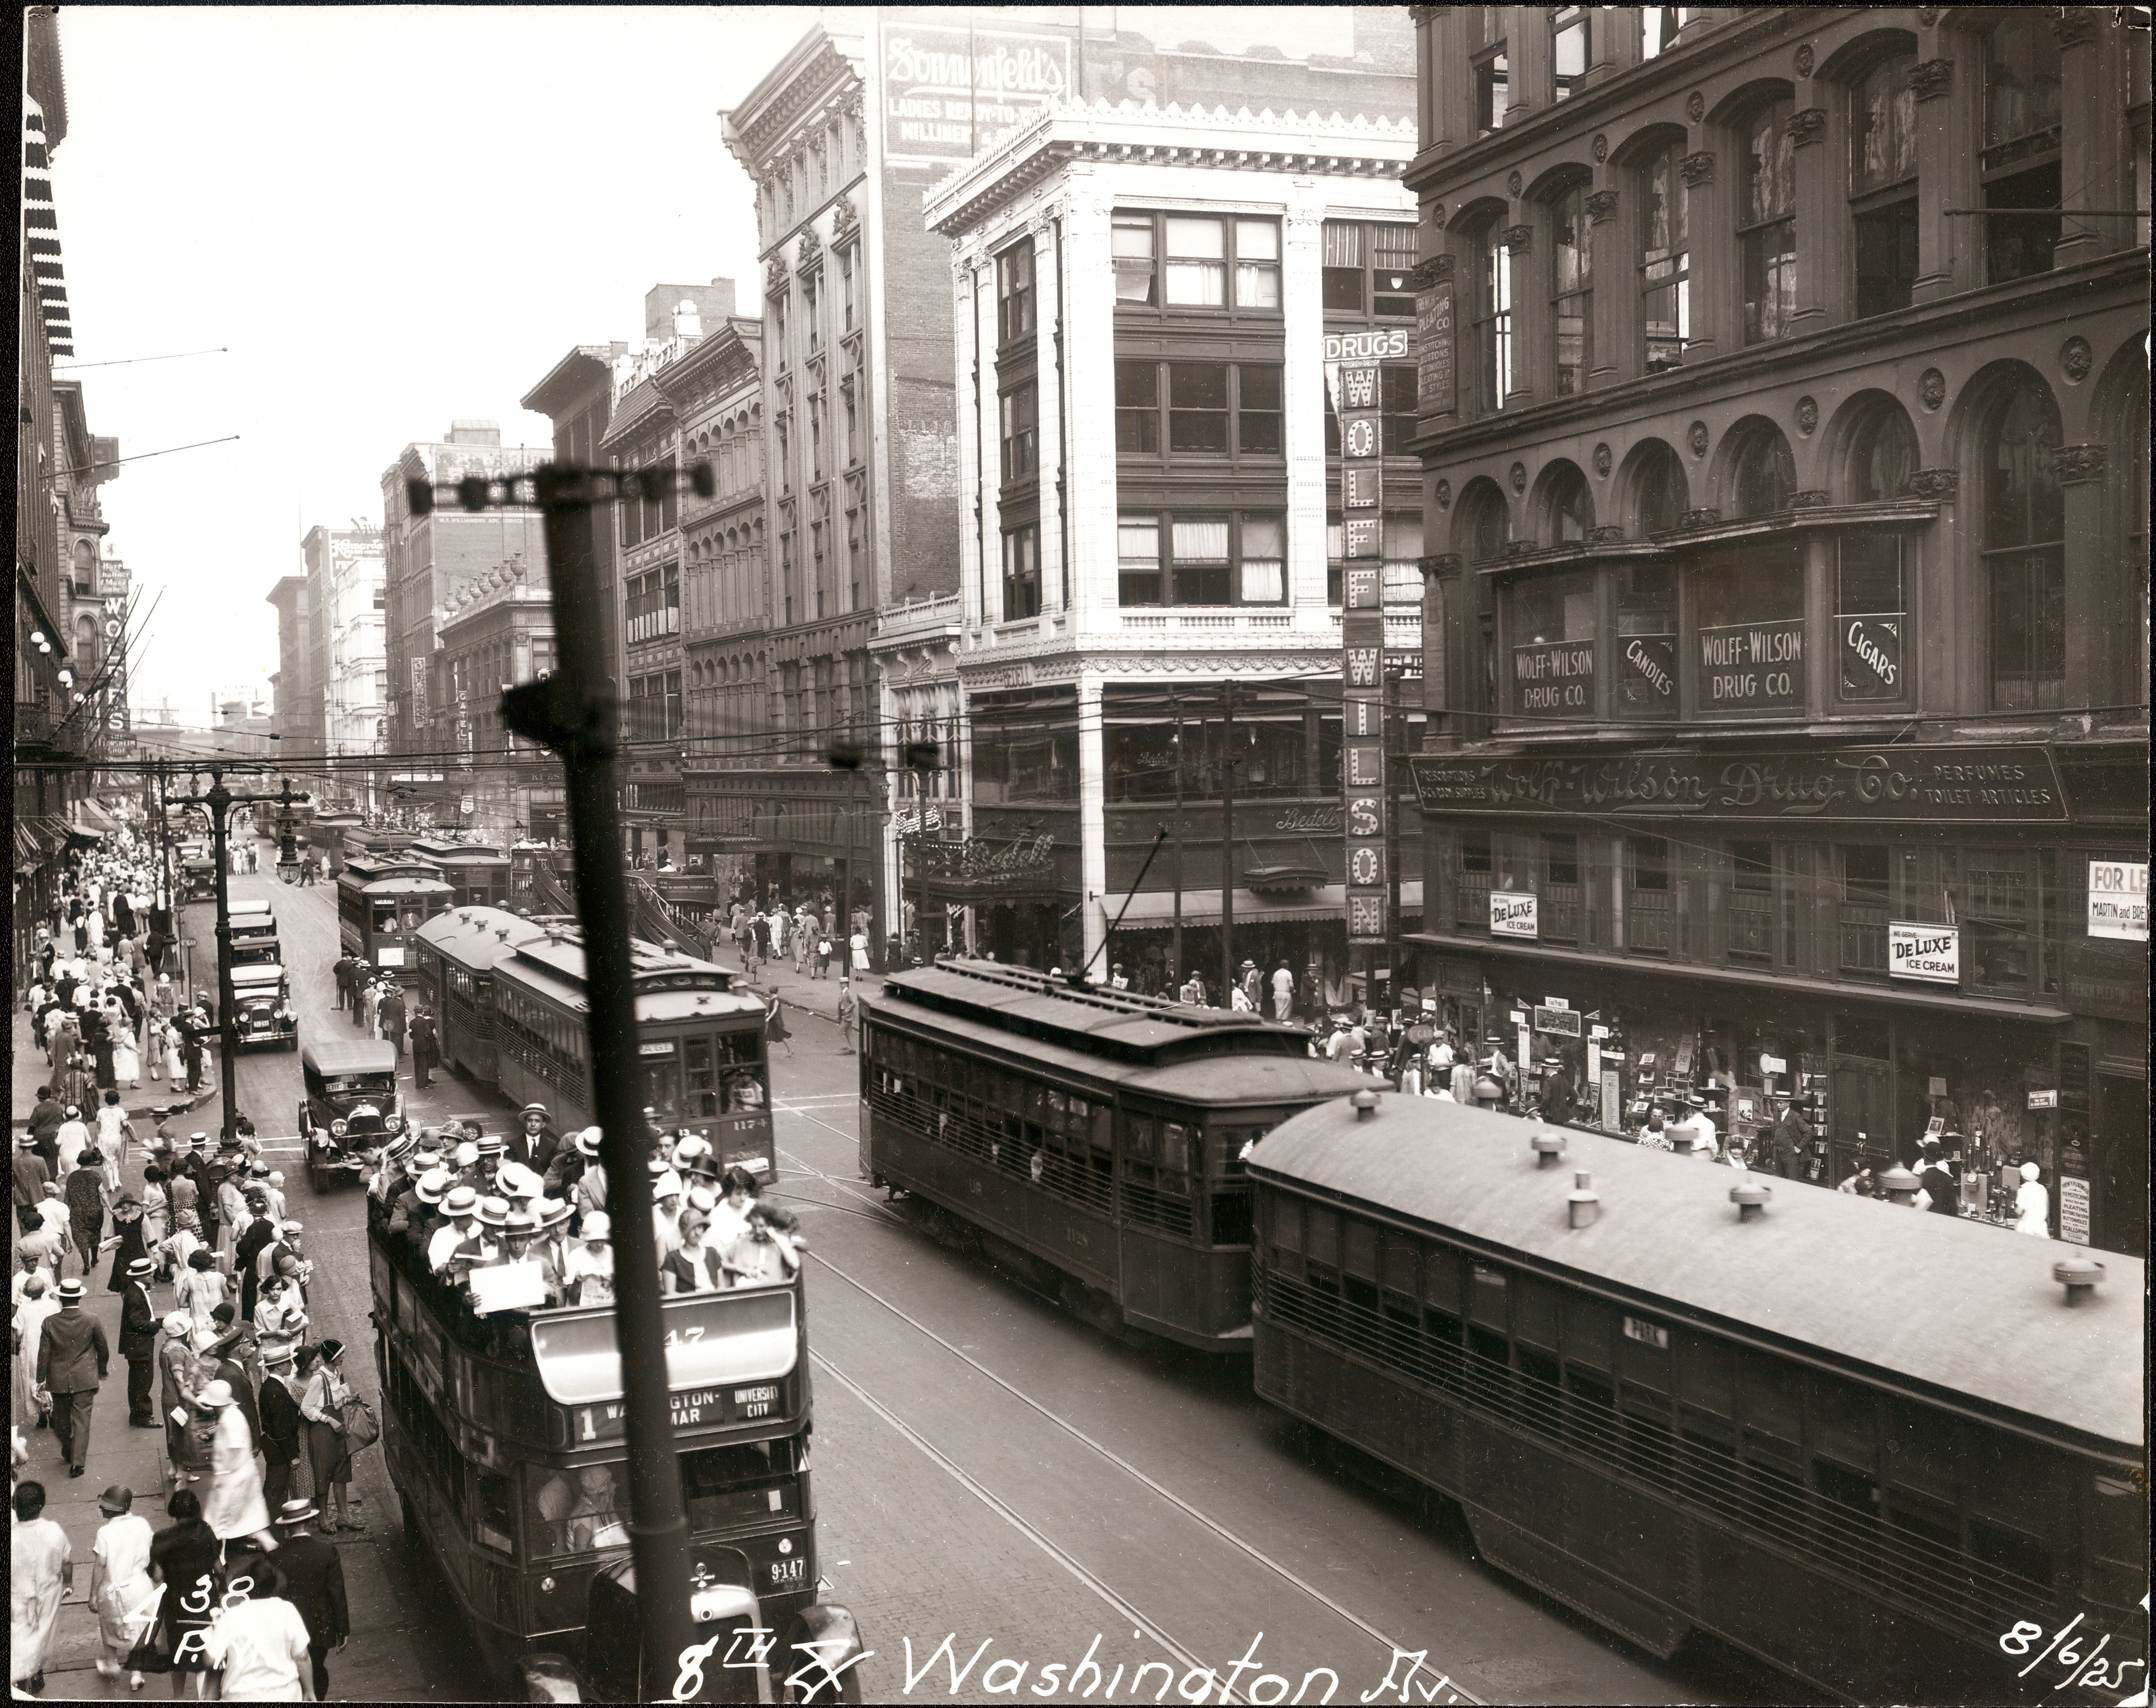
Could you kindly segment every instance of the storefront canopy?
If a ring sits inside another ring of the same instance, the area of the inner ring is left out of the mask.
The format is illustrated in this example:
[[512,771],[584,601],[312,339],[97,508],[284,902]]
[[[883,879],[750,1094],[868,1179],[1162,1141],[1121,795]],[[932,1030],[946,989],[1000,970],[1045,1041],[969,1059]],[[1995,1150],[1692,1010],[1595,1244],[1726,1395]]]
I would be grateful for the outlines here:
[[[1333,882],[1301,892],[1298,900],[1238,886],[1234,895],[1236,925],[1345,919],[1345,885]],[[1132,897],[1117,930],[1170,928],[1175,921],[1173,892],[1146,891]],[[1214,889],[1186,889],[1182,895],[1181,922],[1186,926],[1219,926],[1221,914],[1220,890]],[[1423,888],[1421,880],[1402,880],[1400,909],[1404,916],[1420,916]],[[1122,896],[1111,895],[1099,899],[1105,921],[1112,925],[1123,905]]]

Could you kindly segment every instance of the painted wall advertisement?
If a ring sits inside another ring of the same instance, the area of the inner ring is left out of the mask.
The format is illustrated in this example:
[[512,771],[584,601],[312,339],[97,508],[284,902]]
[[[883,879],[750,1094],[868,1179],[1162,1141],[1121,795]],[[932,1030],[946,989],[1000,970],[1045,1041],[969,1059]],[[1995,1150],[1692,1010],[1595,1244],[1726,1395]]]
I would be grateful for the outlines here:
[[2148,864],[2092,859],[2087,864],[2087,935],[2092,937],[2147,942],[2148,939],[2147,890]]
[[886,23],[883,28],[883,144],[886,157],[961,161],[998,146],[1039,117],[1050,100],[1070,94],[1070,42],[1057,36],[907,21]]
[[1958,926],[1889,921],[1889,973],[1892,977],[1951,985],[1958,985]]
[[1441,278],[1419,295],[1417,307],[1418,413],[1431,416],[1455,413],[1455,337],[1453,282]]
[[1515,705],[1520,714],[1539,716],[1585,718],[1594,716],[1595,647],[1591,640],[1517,645],[1513,649]]

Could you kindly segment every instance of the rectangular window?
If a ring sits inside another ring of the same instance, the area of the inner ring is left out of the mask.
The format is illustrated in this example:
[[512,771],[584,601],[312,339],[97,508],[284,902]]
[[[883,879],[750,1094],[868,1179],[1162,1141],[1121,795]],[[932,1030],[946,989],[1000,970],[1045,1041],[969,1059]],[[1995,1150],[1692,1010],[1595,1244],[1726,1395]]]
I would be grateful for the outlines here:
[[1907,620],[1902,555],[1904,536],[1866,531],[1843,534],[1837,541],[1835,631],[1838,694],[1843,700],[1898,700],[1907,697],[1906,649]]
[[1616,706],[1619,716],[1628,718],[1673,716],[1677,711],[1675,572],[1667,565],[1625,564],[1618,572],[1618,646]]
[[1882,845],[1843,845],[1837,849],[1840,869],[1840,892],[1838,905],[1839,967],[1842,972],[1883,974],[1887,968],[1889,864],[1887,849]]
[[1384,515],[1382,524],[1383,565],[1381,593],[1383,604],[1389,607],[1419,607],[1424,592],[1419,562],[1424,552],[1422,517],[1418,514]]
[[1224,307],[1227,260],[1224,224],[1220,218],[1170,215],[1165,218],[1165,302],[1168,306]]
[[2020,995],[2028,994],[2037,957],[2036,878],[2032,860],[2025,852],[1991,849],[1969,849],[1964,859],[1962,921],[1966,945],[1966,967],[1970,987]]
[[2062,107],[2060,51],[2049,16],[2035,13],[2018,17],[2010,13],[1989,33],[1984,73],[1984,146],[1981,157],[1988,281],[1995,284],[2050,271],[2061,233],[2061,121]]
[[1172,603],[1179,605],[1223,605],[1230,602],[1229,520],[1223,518],[1177,518],[1171,527]]
[[1626,850],[1626,926],[1628,947],[1637,952],[1666,955],[1670,951],[1672,927],[1668,844],[1663,838],[1629,838]]
[[1681,172],[1681,145],[1673,145],[1652,157],[1639,180],[1644,203],[1640,273],[1647,370],[1653,372],[1677,366],[1689,338],[1689,259],[1687,238],[1688,192]]
[[1037,474],[1036,423],[1037,387],[1029,382],[1001,396],[1001,454],[1002,481],[1007,484],[1032,477]]
[[1590,218],[1584,208],[1589,189],[1583,183],[1563,194],[1553,207],[1553,271],[1550,310],[1555,333],[1556,392],[1558,396],[1575,395],[1584,391],[1591,360],[1593,274]]
[[1281,453],[1281,368],[1265,364],[1239,364],[1236,369],[1237,398],[1235,442],[1239,454],[1277,455]]
[[1388,223],[1372,226],[1372,314],[1379,318],[1412,319],[1416,310],[1412,274],[1416,265],[1416,233],[1414,225]]
[[1556,7],[1551,17],[1552,42],[1553,100],[1560,101],[1568,99],[1584,86],[1589,57],[1589,8],[1576,5]]
[[1152,306],[1158,302],[1155,283],[1155,220],[1151,214],[1116,214],[1112,219],[1111,252],[1116,282],[1116,301],[1120,305]]
[[1326,312],[1361,315],[1366,310],[1366,228],[1360,223],[1327,221],[1322,226],[1322,295]]
[[1482,409],[1491,412],[1503,408],[1514,390],[1512,331],[1512,254],[1494,224],[1480,239],[1476,298],[1476,331]]
[[1035,329],[1034,253],[1032,240],[1027,238],[997,259],[999,341],[1007,344],[1032,334]]
[[1670,50],[1692,8],[1653,6],[1641,8],[1641,60],[1655,59]]
[[1118,360],[1115,364],[1116,448],[1119,454],[1155,454],[1159,449],[1159,365],[1152,360]]
[[1494,50],[1478,56],[1473,66],[1477,133],[1487,135],[1503,127],[1508,99],[1508,67],[1504,43],[1499,42]]
[[1748,125],[1738,232],[1740,244],[1745,342],[1753,343],[1784,336],[1794,310],[1796,259],[1794,243],[1794,142],[1789,125],[1791,102],[1771,102]]
[[1279,310],[1281,305],[1280,227],[1275,220],[1244,218],[1235,221],[1236,308]]
[[1244,603],[1280,603],[1285,599],[1285,518],[1277,516],[1245,516],[1240,521],[1240,599]]
[[1594,574],[1584,572],[1553,577],[1543,576],[1517,582],[1510,591],[1515,713],[1537,718],[1590,718],[1595,710],[1596,616]]
[[1772,845],[1768,841],[1739,841],[1731,844],[1732,871],[1727,910],[1727,952],[1732,962],[1763,965],[1770,962],[1773,946],[1774,910]]
[[1990,699],[1994,710],[2030,710],[2059,706],[2064,701],[2064,548],[2053,546],[1984,553],[1989,576],[1991,665]]
[[1738,554],[1716,554],[1693,572],[1697,701],[1701,712],[1801,711],[1805,703],[1804,577],[1795,545],[1762,543]]
[[1159,522],[1154,516],[1125,516],[1118,519],[1118,603],[1125,608],[1160,605],[1163,602]]
[[1029,525],[1007,531],[1004,536],[1004,620],[1013,621],[1039,615],[1040,605],[1037,525]]
[[1224,454],[1228,451],[1228,367],[1225,364],[1176,362],[1168,366],[1169,448],[1172,454],[1199,453]]
[[1413,364],[1385,364],[1380,370],[1381,406],[1380,450],[1384,456],[1409,456],[1417,428],[1418,394],[1418,371]]

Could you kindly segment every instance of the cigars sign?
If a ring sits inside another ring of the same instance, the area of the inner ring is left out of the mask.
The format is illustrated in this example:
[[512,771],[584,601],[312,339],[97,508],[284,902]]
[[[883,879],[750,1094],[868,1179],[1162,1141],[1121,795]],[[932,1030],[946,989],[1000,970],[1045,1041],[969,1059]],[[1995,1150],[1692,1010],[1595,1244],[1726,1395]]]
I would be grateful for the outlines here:
[[1758,751],[1739,756],[1691,752],[1611,758],[1419,755],[1409,761],[1422,809],[1450,814],[1612,813],[1655,818],[1720,816],[1835,823],[2060,823],[2067,818],[2066,796],[2048,748],[1914,746]]

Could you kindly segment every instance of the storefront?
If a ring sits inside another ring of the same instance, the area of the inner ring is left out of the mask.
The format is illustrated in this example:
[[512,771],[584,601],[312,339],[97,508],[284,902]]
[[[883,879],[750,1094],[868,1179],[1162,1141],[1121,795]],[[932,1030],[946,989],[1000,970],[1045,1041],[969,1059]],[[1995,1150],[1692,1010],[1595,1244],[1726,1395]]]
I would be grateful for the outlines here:
[[1566,1065],[1584,1125],[1636,1131],[1652,1109],[1702,1097],[1719,1131],[1763,1163],[1768,1131],[1793,1104],[1815,1135],[1801,1173],[1820,1184],[1912,1161],[1928,1131],[1962,1154],[1969,1210],[2010,1206],[2021,1163],[2039,1165],[2060,1235],[2120,1251],[2142,1249],[2146,1208],[2145,941],[2092,945],[2087,921],[2116,912],[2106,887],[2146,882],[2129,836],[2069,790],[2048,748],[1906,747],[1583,758],[1553,755],[1420,758],[1430,910],[1414,972],[1457,1034],[1538,1069],[1553,1059]]

